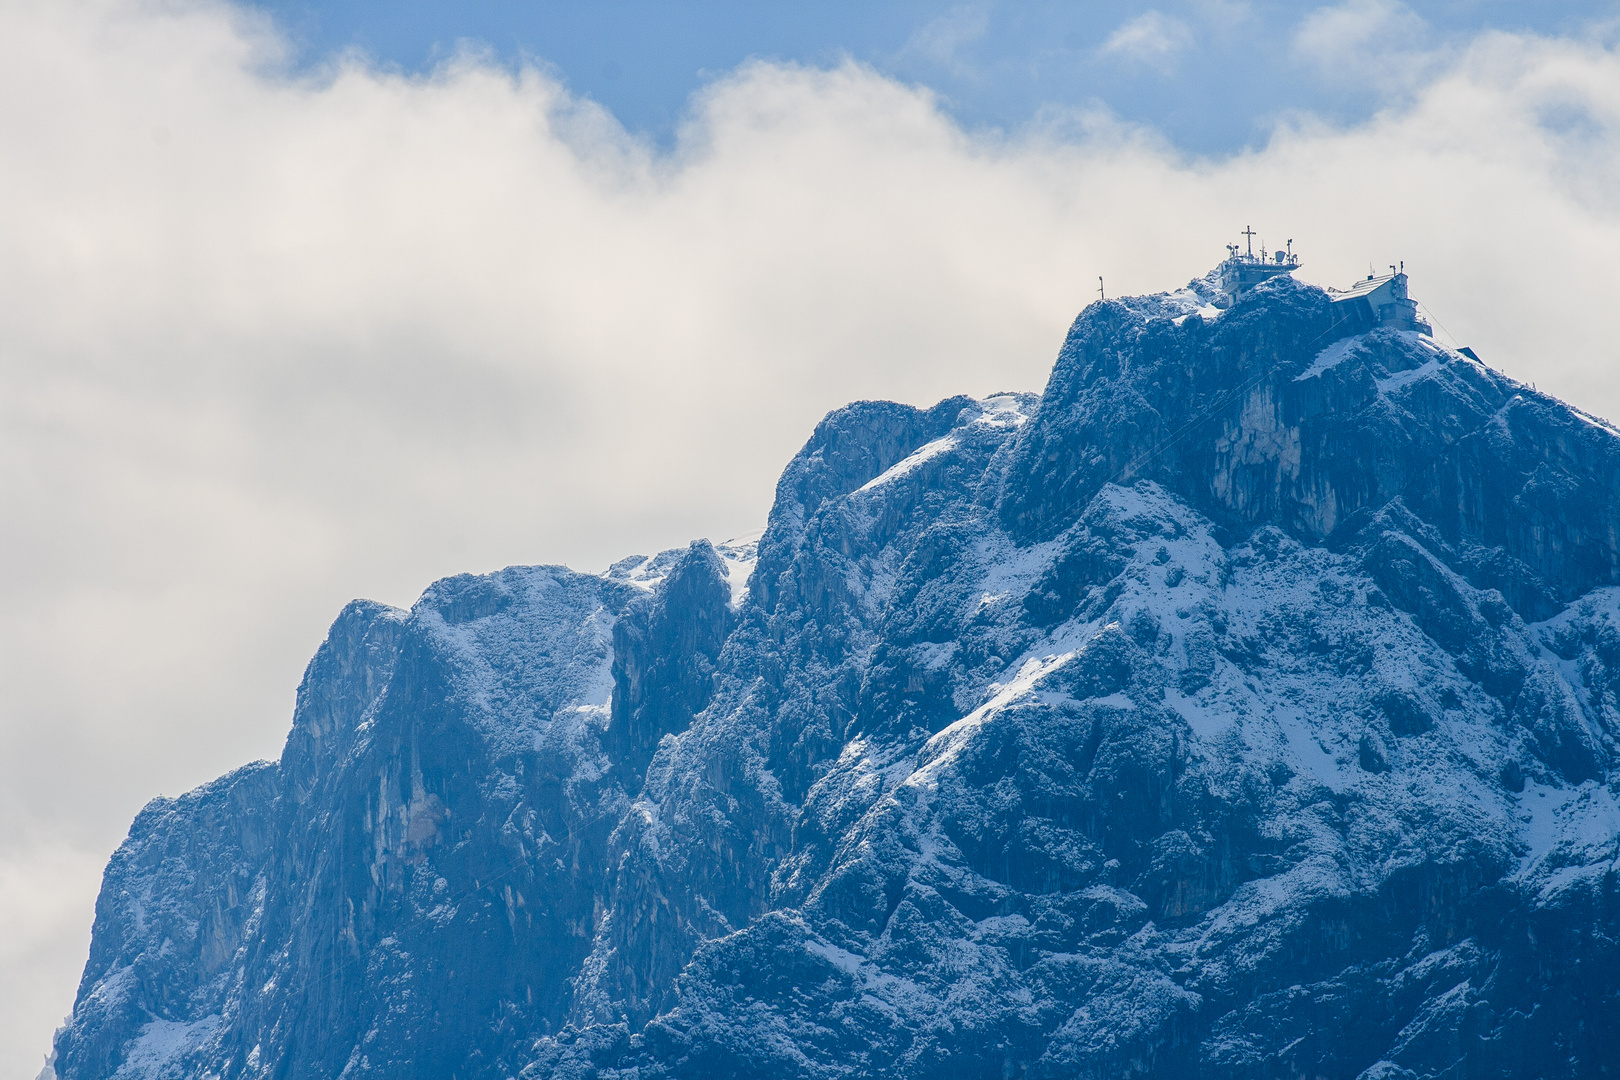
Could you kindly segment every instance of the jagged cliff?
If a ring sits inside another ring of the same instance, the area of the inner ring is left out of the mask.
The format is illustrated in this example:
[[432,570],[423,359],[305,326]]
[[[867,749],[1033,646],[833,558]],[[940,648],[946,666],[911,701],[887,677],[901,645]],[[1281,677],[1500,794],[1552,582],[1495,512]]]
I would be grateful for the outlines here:
[[284,755],[143,811],[107,870],[78,1004],[54,1046],[59,1077],[1123,1077],[1600,1077],[1620,1061],[1620,910],[1616,747],[1620,718],[1620,433],[1412,332],[1345,334],[1322,291],[1279,278],[1215,316],[1206,287],[1091,305],[1070,330],[1045,394],[950,399],[928,410],[867,401],[830,414],[785,472],[758,545],[693,546],[590,575],[544,566],[437,582],[409,612],[357,602],[343,612],[306,673]]

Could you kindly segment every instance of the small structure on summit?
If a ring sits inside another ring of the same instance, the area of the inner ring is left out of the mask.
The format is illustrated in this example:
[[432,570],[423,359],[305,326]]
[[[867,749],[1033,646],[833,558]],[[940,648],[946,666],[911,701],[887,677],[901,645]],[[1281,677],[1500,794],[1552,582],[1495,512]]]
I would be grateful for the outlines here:
[[1389,275],[1369,275],[1346,290],[1329,289],[1336,315],[1342,310],[1345,317],[1368,329],[1382,327],[1415,331],[1432,337],[1432,327],[1418,315],[1417,304],[1408,294],[1408,279],[1402,263],[1399,268],[1391,265]]
[[1218,279],[1217,284],[1220,294],[1213,302],[1218,309],[1228,307],[1245,291],[1273,277],[1295,271],[1302,264],[1291,251],[1292,239],[1288,240],[1286,250],[1273,252],[1269,257],[1263,243],[1259,256],[1254,255],[1253,240],[1257,234],[1247,225],[1242,234],[1247,238],[1247,250],[1241,253],[1237,244],[1227,245],[1229,256],[1217,266]]
[[[1432,336],[1432,326],[1418,315],[1418,304],[1409,296],[1404,264],[1390,266],[1388,275],[1371,274],[1344,290],[1328,288],[1337,320],[1353,324],[1362,331],[1380,328],[1407,330]],[[1218,265],[1216,273],[1218,294],[1212,302],[1216,308],[1227,308],[1245,292],[1263,282],[1298,269],[1302,263],[1292,250],[1292,239],[1288,240],[1285,249],[1268,254],[1263,243],[1257,256],[1254,251],[1255,230],[1247,226],[1242,234],[1247,240],[1246,250],[1235,244],[1227,245],[1228,257]]]

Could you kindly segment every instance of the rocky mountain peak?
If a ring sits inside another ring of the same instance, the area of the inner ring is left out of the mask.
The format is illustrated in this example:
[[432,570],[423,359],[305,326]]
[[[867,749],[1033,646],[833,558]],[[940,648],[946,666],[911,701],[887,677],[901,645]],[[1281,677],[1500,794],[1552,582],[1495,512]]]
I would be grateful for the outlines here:
[[1325,292],[1279,274],[1215,309],[1211,285],[1090,305],[1070,328],[1045,393],[950,399],[930,409],[866,401],[829,414],[784,472],[761,539],[626,559],[601,576],[542,566],[441,580],[408,612],[357,601],[342,613],[305,675],[285,754],[143,811],[107,871],[79,1003],[55,1044],[59,1077],[184,1077],[1177,1076],[1461,1077],[1605,1075],[1620,1043],[1615,746],[1620,732],[1620,433],[1417,332],[1347,323]]

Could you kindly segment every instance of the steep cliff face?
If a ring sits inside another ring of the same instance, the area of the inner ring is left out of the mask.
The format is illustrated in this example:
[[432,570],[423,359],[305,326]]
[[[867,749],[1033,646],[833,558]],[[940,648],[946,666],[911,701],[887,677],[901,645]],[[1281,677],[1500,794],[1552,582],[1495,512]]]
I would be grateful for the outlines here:
[[60,1077],[1201,1076],[1444,1077],[1606,1076],[1620,1056],[1620,787],[1620,433],[1416,334],[1338,326],[1321,291],[1280,278],[1208,319],[1205,288],[1093,305],[1074,323],[1045,394],[951,399],[930,410],[863,402],[828,416],[787,469],[758,547],[695,545],[590,576],[546,566],[438,582],[410,612],[351,604],[308,669],[284,756],[144,811],[107,871],[80,1001],[55,1046]]

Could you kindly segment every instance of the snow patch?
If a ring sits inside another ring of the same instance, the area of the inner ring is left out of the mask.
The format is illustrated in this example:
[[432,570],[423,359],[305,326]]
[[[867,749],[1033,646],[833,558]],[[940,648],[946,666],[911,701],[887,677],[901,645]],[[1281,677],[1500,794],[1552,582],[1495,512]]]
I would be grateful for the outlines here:
[[804,944],[807,951],[825,960],[855,980],[868,992],[876,991],[887,1000],[899,998],[919,999],[929,997],[916,983],[883,971],[866,959],[844,949],[818,940],[810,940]]
[[989,718],[1017,700],[1030,694],[1036,684],[1074,658],[1077,652],[1071,651],[1060,654],[1028,659],[1008,683],[991,685],[992,697],[972,712],[943,729],[924,745],[923,754],[928,755],[937,747],[942,749],[929,763],[912,774],[907,784],[929,783],[959,754],[971,733]]
[[1337,365],[1359,347],[1363,340],[1363,335],[1355,335],[1332,343],[1317,354],[1312,363],[1307,369],[1295,377],[1294,381],[1298,382],[1319,376]]
[[[982,412],[963,427],[987,427],[997,429],[1015,429],[1030,421],[1032,415],[1024,408],[1023,395],[1002,393],[989,396],[977,402]],[[960,428],[925,444],[858,489],[856,493],[864,493],[885,485],[907,475],[929,461],[958,447]]]
[[1415,368],[1395,373],[1386,378],[1375,380],[1378,392],[1386,395],[1390,392],[1431,377],[1438,373],[1442,366],[1442,359],[1436,357]]
[[1308,723],[1296,708],[1278,708],[1272,716],[1280,728],[1294,757],[1305,769],[1325,786],[1337,793],[1343,791],[1347,785],[1346,774],[1333,755],[1327,750],[1314,726]]
[[1590,780],[1573,789],[1554,788],[1528,780],[1517,801],[1526,849],[1521,866],[1529,869],[1555,851],[1572,858],[1589,858],[1606,852],[1620,835],[1620,807],[1611,791]]
[[761,528],[714,546],[723,561],[730,595],[729,606],[734,610],[738,610],[748,596],[748,581],[757,562],[759,542],[765,530]]
[[1570,406],[1568,411],[1575,418],[1590,426],[1595,428],[1612,437],[1620,438],[1620,431],[1607,421],[1583,412]]
[[905,476],[926,462],[955,448],[958,444],[957,436],[953,433],[927,443],[911,454],[859,488],[857,492],[866,492]]
[[1023,395],[1008,393],[989,395],[978,402],[983,412],[969,426],[978,425],[1005,428],[1017,428],[1028,422],[1032,417],[1024,408]]
[[1188,318],[1195,314],[1207,322],[1214,321],[1223,314],[1223,309],[1218,308],[1211,304],[1204,304],[1193,311],[1173,318],[1172,323],[1177,326],[1181,326]]
[[114,1080],[179,1080],[184,1075],[179,1069],[186,1054],[201,1047],[219,1028],[222,1018],[218,1015],[212,1015],[189,1024],[159,1019],[147,1023],[136,1040],[132,1042],[123,1063],[114,1075]]
[[1173,688],[1167,688],[1165,692],[1165,703],[1183,717],[1197,736],[1203,740],[1212,742],[1229,730],[1236,719],[1236,714],[1230,711],[1218,710],[1194,697],[1185,696]]

